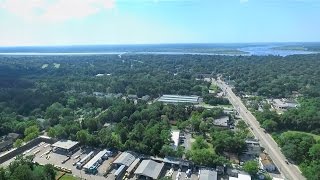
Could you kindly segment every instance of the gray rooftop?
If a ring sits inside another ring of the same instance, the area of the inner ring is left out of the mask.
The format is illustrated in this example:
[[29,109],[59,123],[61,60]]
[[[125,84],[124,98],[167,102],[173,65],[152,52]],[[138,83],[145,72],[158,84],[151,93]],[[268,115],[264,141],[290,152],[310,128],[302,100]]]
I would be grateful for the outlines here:
[[117,164],[119,164],[127,166],[129,166],[135,161],[136,157],[132,154],[129,152],[124,152],[112,163]]
[[199,180],[217,180],[217,172],[213,170],[203,169],[201,169],[200,172]]
[[141,175],[152,178],[153,179],[158,179],[159,176],[164,166],[164,163],[158,163],[154,161],[150,160],[143,160],[135,172],[135,174],[140,175]]
[[289,101],[290,100],[282,99],[274,99],[273,101],[275,106],[282,108],[295,108],[299,105],[297,103]]
[[159,102],[170,103],[198,103],[199,99],[199,96],[188,96],[172,95],[164,95],[158,99]]
[[229,118],[229,116],[223,116],[223,117],[216,119],[213,120],[213,124],[217,126],[226,127],[228,126]]
[[75,141],[67,140],[61,140],[57,142],[52,145],[54,147],[60,148],[63,149],[68,150],[72,148],[77,145],[78,145],[79,142]]

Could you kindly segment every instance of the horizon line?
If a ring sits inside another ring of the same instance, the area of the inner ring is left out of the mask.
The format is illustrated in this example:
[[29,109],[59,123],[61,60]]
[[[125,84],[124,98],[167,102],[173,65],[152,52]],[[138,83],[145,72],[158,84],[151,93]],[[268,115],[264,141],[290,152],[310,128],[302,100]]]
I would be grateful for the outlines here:
[[68,44],[62,45],[64,44],[58,45],[8,45],[4,46],[0,45],[0,48],[14,48],[21,47],[19,48],[26,47],[72,47],[91,46],[139,46],[148,45],[152,46],[157,45],[212,45],[227,44],[231,45],[232,44],[276,44],[289,44],[300,43],[298,44],[305,43],[320,43],[320,41],[292,41],[288,42],[211,42],[203,43],[199,42],[177,43],[130,43],[116,44],[118,43],[110,44]]

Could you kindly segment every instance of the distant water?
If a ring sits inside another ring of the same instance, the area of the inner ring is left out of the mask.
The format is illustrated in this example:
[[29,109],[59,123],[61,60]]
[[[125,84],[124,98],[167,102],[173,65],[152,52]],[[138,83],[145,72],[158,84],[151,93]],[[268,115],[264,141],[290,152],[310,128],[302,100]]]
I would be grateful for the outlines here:
[[253,46],[249,47],[239,48],[240,51],[248,52],[250,56],[251,55],[266,56],[270,55],[281,56],[285,56],[301,54],[315,54],[316,52],[307,51],[297,50],[282,50],[272,49],[277,46]]
[[[180,44],[174,45],[117,45],[113,46],[109,45],[89,46],[68,46],[46,47],[0,47],[0,55],[19,56],[24,56],[26,55],[35,56],[70,55],[90,55],[131,54],[158,54],[181,55],[185,54],[192,55],[214,55],[237,56],[241,55],[243,56],[254,55],[265,56],[269,55],[284,56],[299,54],[312,54],[316,52],[293,50],[277,50],[272,48],[278,46],[274,44],[252,45],[254,44]],[[227,54],[215,53],[210,50],[215,48],[230,49],[243,51],[243,54]],[[205,52],[207,48],[208,52]]]
[[[232,54],[210,53],[184,52],[169,52],[171,51],[159,52],[153,51],[151,52],[69,52],[71,53],[66,52],[62,53],[56,52],[52,53],[36,52],[19,52],[1,53],[0,51],[0,55],[9,56],[73,56],[80,55],[78,56],[85,55],[114,55],[133,54],[145,54],[164,55],[216,55],[233,56],[237,56],[242,54]],[[241,55],[245,55],[247,54],[243,54]]]

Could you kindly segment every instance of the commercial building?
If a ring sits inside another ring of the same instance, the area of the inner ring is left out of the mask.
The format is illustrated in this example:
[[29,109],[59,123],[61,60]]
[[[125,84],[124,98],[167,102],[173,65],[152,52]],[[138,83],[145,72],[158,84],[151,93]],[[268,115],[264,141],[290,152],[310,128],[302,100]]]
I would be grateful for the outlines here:
[[199,172],[199,180],[217,180],[217,176],[218,176],[216,171],[215,170],[205,169],[200,169]]
[[259,157],[259,162],[260,168],[265,170],[269,172],[272,172],[276,170],[276,167],[270,157],[265,153],[261,153]]
[[107,150],[103,150],[101,151],[96,155],[87,163],[83,166],[84,170],[89,173],[96,173],[97,171],[98,166],[100,165],[105,158],[105,154],[106,155],[108,151]]
[[200,100],[199,96],[188,96],[172,95],[165,95],[161,96],[158,100],[159,102],[175,104],[182,103],[194,104],[198,104]]
[[275,109],[282,110],[287,110],[289,109],[298,107],[298,104],[296,102],[290,101],[286,99],[273,99],[272,104]]
[[179,144],[180,135],[180,131],[178,130],[172,130],[171,133],[171,139],[173,142],[172,146],[174,147],[172,148],[176,150]]
[[138,179],[142,177],[146,179],[154,179],[154,180],[159,178],[159,177],[162,172],[164,165],[164,163],[158,163],[152,160],[143,160],[139,166],[138,167],[134,174],[136,175]]
[[69,153],[76,149],[78,146],[79,142],[75,141],[67,140],[61,140],[51,145],[54,149],[54,152],[67,153]]
[[118,167],[122,166],[120,165],[126,165],[124,166],[129,167],[136,159],[135,153],[134,155],[132,152],[123,152],[114,162],[113,160],[113,164]]
[[229,116],[224,116],[217,119],[214,119],[213,121],[213,125],[216,126],[220,127],[227,128],[229,127],[229,123],[230,119]]

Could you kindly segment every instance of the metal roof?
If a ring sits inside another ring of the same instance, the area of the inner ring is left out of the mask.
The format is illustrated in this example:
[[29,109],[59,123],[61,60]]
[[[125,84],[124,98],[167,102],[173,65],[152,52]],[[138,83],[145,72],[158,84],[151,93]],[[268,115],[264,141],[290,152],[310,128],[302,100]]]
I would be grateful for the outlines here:
[[137,169],[134,174],[140,175],[152,178],[153,179],[158,179],[159,176],[164,166],[164,163],[158,163],[154,161],[150,160],[143,160]]
[[125,165],[121,165],[116,171],[114,174],[115,176],[119,176],[117,175],[121,174],[122,170],[123,172],[126,166]]
[[172,95],[164,95],[157,100],[160,102],[177,103],[198,103],[199,97],[200,96],[188,96]]
[[201,169],[200,172],[199,180],[217,180],[217,172],[213,170],[203,169]]
[[98,160],[102,158],[107,152],[106,148],[105,150],[101,151],[95,156],[86,164],[85,165],[83,168],[88,169],[96,164],[97,161],[98,163]]
[[123,152],[113,163],[115,164],[119,164],[127,166],[130,166],[136,158],[134,155],[128,152]]
[[141,159],[139,158],[137,158],[129,167],[126,171],[127,172],[131,173],[132,170],[136,168],[136,167],[139,163]]
[[57,142],[52,145],[54,147],[60,148],[63,149],[68,150],[72,148],[78,144],[80,142],[68,140],[61,140]]

